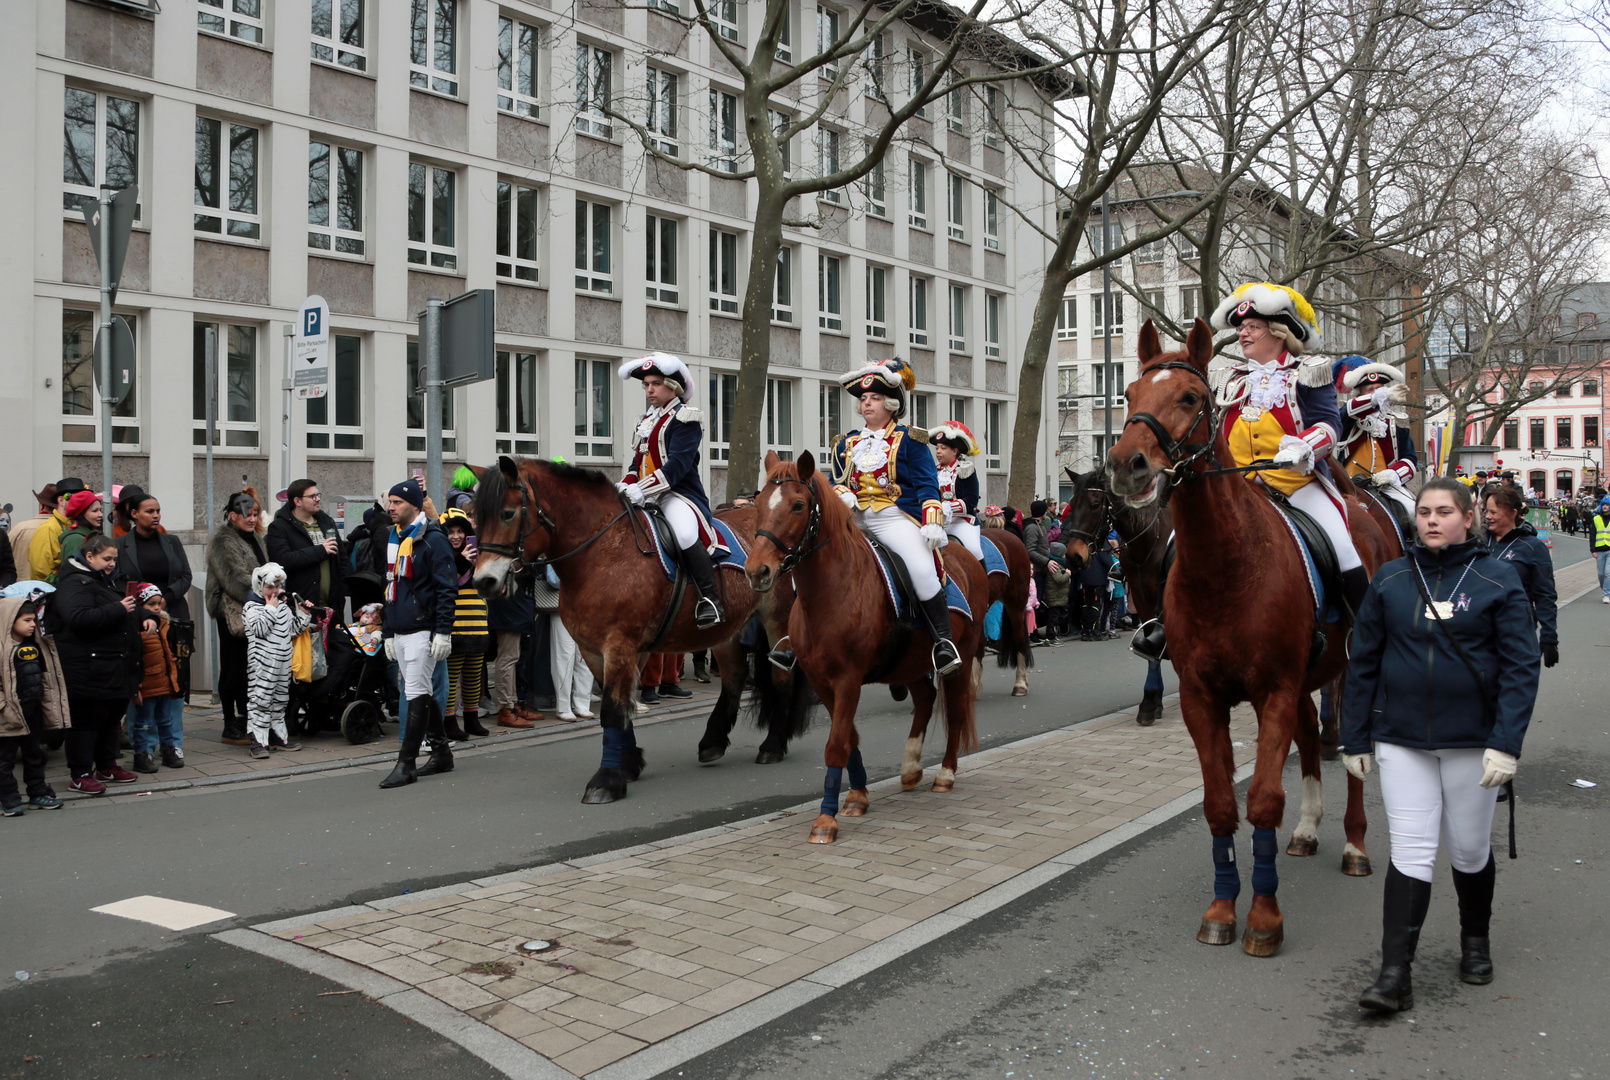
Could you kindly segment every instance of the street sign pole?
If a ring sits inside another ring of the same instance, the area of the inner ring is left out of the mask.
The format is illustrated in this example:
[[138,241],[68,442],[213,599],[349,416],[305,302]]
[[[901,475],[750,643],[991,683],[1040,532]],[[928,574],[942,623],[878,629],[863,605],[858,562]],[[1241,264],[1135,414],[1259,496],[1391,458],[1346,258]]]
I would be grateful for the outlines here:
[[[205,415],[206,519],[209,544],[216,526],[215,516],[217,512],[215,494],[214,461],[214,446],[216,430],[216,408],[218,388],[217,328],[212,324],[206,324],[204,331],[205,392],[206,396]],[[208,630],[210,682],[215,700],[219,700],[218,687],[220,643],[215,620],[206,620]]]
[[281,487],[288,488],[291,482],[293,425],[293,385],[294,375],[293,342],[297,327],[288,322],[284,329],[284,377],[282,381],[282,398],[283,402]]
[[[438,500],[444,499],[446,489],[442,483],[443,448],[442,417],[443,374],[442,357],[442,318],[443,300],[437,296],[427,300],[425,347],[425,402],[427,445],[426,479],[428,491]],[[445,501],[439,504],[439,509],[445,506]]]
[[113,339],[112,318],[113,261],[109,254],[111,249],[111,207],[114,190],[104,185],[98,191],[99,213],[99,250],[106,255],[99,259],[100,285],[100,329],[97,362],[100,372],[102,465],[104,512],[102,529],[105,535],[113,536],[114,520],[111,504],[112,496],[112,411],[116,403],[111,376]]

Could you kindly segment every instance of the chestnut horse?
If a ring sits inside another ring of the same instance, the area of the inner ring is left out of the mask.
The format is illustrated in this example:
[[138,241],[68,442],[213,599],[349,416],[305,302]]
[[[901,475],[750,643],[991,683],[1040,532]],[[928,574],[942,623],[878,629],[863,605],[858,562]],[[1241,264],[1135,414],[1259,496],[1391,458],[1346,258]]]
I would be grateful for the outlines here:
[[[1232,460],[1207,372],[1213,352],[1212,331],[1198,317],[1183,350],[1165,353],[1149,320],[1138,337],[1139,375],[1126,391],[1129,412],[1122,435],[1107,457],[1108,488],[1135,509],[1170,502],[1177,548],[1163,600],[1171,659],[1179,679],[1182,715],[1198,752],[1205,788],[1203,808],[1214,841],[1215,899],[1205,914],[1196,939],[1223,945],[1234,940],[1240,882],[1233,848],[1238,816],[1229,725],[1232,706],[1250,700],[1258,716],[1256,763],[1247,798],[1247,818],[1253,826],[1254,894],[1242,943],[1249,955],[1271,956],[1283,941],[1283,918],[1277,901],[1276,836],[1286,806],[1281,773],[1294,738],[1300,755],[1303,786],[1302,811],[1287,854],[1314,854],[1322,808],[1318,719],[1311,692],[1336,679],[1346,663],[1347,623],[1325,626],[1325,651],[1311,656],[1317,622],[1303,558],[1273,503],[1244,473],[1221,465]],[[1349,527],[1365,566],[1372,572],[1386,559],[1385,537],[1357,502],[1349,507]],[[1344,869],[1364,858],[1362,784],[1349,776]]]
[[[697,590],[685,589],[679,609],[664,626],[673,590],[640,520],[603,472],[537,459],[503,458],[480,474],[475,503],[479,549],[474,582],[483,597],[505,592],[528,562],[547,561],[561,581],[559,615],[589,663],[601,675],[603,751],[600,767],[585,787],[583,803],[610,803],[626,796],[628,782],[638,779],[646,763],[633,730],[634,699],[643,653],[716,649],[742,632],[752,613],[759,613],[773,641],[785,631],[788,605],[754,593],[742,575],[718,569],[727,621],[703,631],[692,624]],[[722,658],[723,701],[735,710],[745,668],[734,653]],[[716,732],[725,705],[719,703],[700,751],[715,744],[724,752],[730,716]],[[755,510],[743,507],[720,515],[742,535],[752,528]],[[795,718],[802,726],[807,711],[797,707],[769,719],[774,725]],[[772,732],[767,743],[786,742],[787,733]],[[790,694],[800,696],[806,688],[795,685]],[[763,672],[761,678],[779,678],[779,673]]]
[[1009,574],[988,574],[990,604],[1003,603],[1002,635],[997,654],[998,667],[1005,668],[1015,665],[1016,672],[1011,696],[1026,696],[1028,692],[1027,674],[1033,663],[1030,635],[1027,625],[1027,607],[1033,567],[1025,545],[1021,539],[1005,529],[982,529],[981,535],[995,544],[1007,564]]
[[[1119,559],[1128,596],[1133,599],[1137,615],[1143,622],[1158,617],[1161,608],[1163,563],[1169,539],[1173,534],[1172,515],[1167,506],[1155,505],[1139,510],[1112,496],[1106,486],[1105,470],[1099,468],[1083,475],[1065,470],[1074,486],[1063,515],[1062,535],[1070,570],[1078,574],[1089,557],[1092,545],[1104,543],[1109,532],[1116,531],[1119,538]],[[1161,713],[1164,684],[1159,662],[1147,661],[1147,673],[1136,724],[1151,727]]]
[[[756,499],[759,515],[746,574],[756,593],[770,593],[784,574],[792,576],[796,596],[787,627],[798,663],[832,718],[825,756],[827,768],[821,810],[810,831],[809,843],[832,844],[838,835],[839,793],[844,770],[849,770],[850,790],[844,799],[844,816],[863,816],[869,808],[867,778],[854,721],[863,683],[870,681],[909,685],[914,700],[914,720],[908,741],[920,742],[938,692],[930,678],[932,637],[924,627],[902,636],[872,549],[808,451],[794,464],[767,453],[767,482]],[[942,680],[947,747],[934,791],[950,791],[953,785],[959,750],[976,748],[975,701],[982,670],[982,622],[990,594],[983,565],[960,544],[951,543],[942,549],[946,571],[958,584],[975,616],[970,621],[952,612],[952,631],[963,666]]]

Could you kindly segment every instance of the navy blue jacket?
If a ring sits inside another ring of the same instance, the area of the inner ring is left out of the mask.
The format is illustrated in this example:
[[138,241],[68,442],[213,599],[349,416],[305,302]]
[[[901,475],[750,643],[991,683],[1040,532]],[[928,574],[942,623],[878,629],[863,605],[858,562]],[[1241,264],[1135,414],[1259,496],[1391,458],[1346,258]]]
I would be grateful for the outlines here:
[[[627,483],[638,483],[649,500],[657,499],[668,490],[682,496],[692,503],[708,521],[713,515],[699,473],[702,438],[701,412],[685,402],[677,402],[668,415],[660,418],[648,437],[636,440],[632,465],[624,478]],[[653,464],[653,471],[645,470],[645,457]]]
[[968,475],[958,477],[955,486],[955,497],[963,502],[968,515],[976,517],[979,513],[980,486],[977,471]]
[[1551,555],[1531,524],[1523,520],[1499,542],[1488,532],[1485,543],[1496,559],[1510,563],[1517,572],[1532,606],[1534,619],[1540,632],[1540,643],[1544,646],[1556,646],[1558,642],[1557,617],[1557,595]]
[[[425,631],[435,634],[452,635],[458,585],[454,554],[444,531],[436,523],[427,523],[412,548],[413,572],[411,577],[396,579],[395,598],[386,602],[383,617],[383,636],[388,637]],[[388,547],[396,532],[394,528],[379,540]]]
[[[912,431],[904,425],[896,424],[890,434],[900,436],[891,465],[890,479],[900,489],[894,504],[919,524],[924,522],[926,509],[929,504],[937,506],[940,500],[936,462],[929,448],[913,436]],[[835,485],[845,484],[854,470],[849,458],[851,441],[859,438],[861,430],[838,436],[829,452],[830,475]]]
[[[1370,753],[1373,740],[1426,750],[1483,747],[1519,756],[1535,701],[1541,660],[1531,621],[1532,609],[1518,575],[1508,561],[1496,559],[1475,539],[1434,552],[1416,545],[1409,555],[1384,565],[1372,580],[1354,628],[1342,707],[1341,746],[1349,754]],[[1496,695],[1491,721],[1479,685],[1442,628],[1432,625],[1419,592],[1414,563],[1418,563],[1432,600],[1453,602],[1446,628],[1461,644]]]

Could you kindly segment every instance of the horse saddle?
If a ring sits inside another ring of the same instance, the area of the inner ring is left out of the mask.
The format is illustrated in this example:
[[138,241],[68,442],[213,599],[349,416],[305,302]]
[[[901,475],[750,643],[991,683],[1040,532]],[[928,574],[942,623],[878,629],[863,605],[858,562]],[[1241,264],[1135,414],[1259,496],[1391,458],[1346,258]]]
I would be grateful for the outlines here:
[[1351,477],[1355,486],[1364,491],[1377,503],[1384,508],[1398,530],[1400,546],[1406,552],[1411,545],[1411,539],[1416,535],[1413,522],[1407,509],[1396,499],[1390,496],[1382,485],[1376,483],[1371,477]]
[[[668,579],[675,582],[679,573],[685,573],[682,564],[682,554],[670,524],[657,504],[648,503],[638,509],[651,524],[656,554]],[[724,567],[741,572],[746,569],[748,552],[735,531],[718,517],[708,521],[718,541],[711,554],[712,567]]]
[[1339,620],[1343,615],[1333,599],[1344,595],[1338,558],[1327,534],[1313,517],[1293,505],[1285,495],[1272,489],[1265,490],[1280,512],[1299,550],[1303,554],[1316,614],[1322,624]]
[[981,547],[984,556],[983,563],[987,574],[998,574],[1010,576],[1010,570],[1005,558],[992,540],[987,537],[980,537]]
[[[917,597],[904,561],[896,556],[869,534],[862,534],[878,558],[887,594],[898,618],[902,621],[914,624],[920,616]],[[971,621],[973,614],[965,596],[952,578],[946,575],[945,584],[947,606]]]

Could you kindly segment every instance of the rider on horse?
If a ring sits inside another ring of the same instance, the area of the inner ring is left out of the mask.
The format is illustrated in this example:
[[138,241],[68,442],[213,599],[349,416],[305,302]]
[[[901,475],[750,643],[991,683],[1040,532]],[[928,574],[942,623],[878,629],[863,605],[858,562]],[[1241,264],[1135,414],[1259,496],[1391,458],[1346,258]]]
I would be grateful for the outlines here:
[[1339,456],[1345,461],[1348,476],[1373,482],[1375,488],[1402,506],[1412,522],[1414,511],[1414,498],[1405,485],[1418,474],[1417,454],[1407,425],[1393,422],[1407,417],[1402,403],[1408,398],[1404,373],[1393,365],[1371,362],[1363,356],[1349,355],[1332,364],[1344,428]]
[[702,413],[690,403],[694,386],[692,374],[681,359],[664,353],[655,353],[623,363],[617,371],[620,379],[636,378],[643,381],[648,408],[636,429],[632,464],[617,487],[632,504],[655,503],[670,525],[680,551],[680,562],[701,593],[693,615],[696,627],[703,630],[723,622],[709,546],[717,536],[709,523],[711,511],[699,474]]
[[959,668],[962,660],[953,642],[939,550],[948,542],[934,459],[906,426],[897,422],[906,409],[906,395],[916,387],[915,373],[903,359],[872,363],[841,378],[846,390],[858,398],[865,428],[839,437],[829,454],[836,493],[854,514],[856,523],[904,563],[934,642],[932,660],[937,675],[946,676]]
[[951,420],[927,431],[938,462],[937,477],[943,509],[945,532],[962,543],[982,563],[981,531],[977,516],[980,488],[975,467],[969,458],[980,453],[976,440],[968,427],[960,421]]

